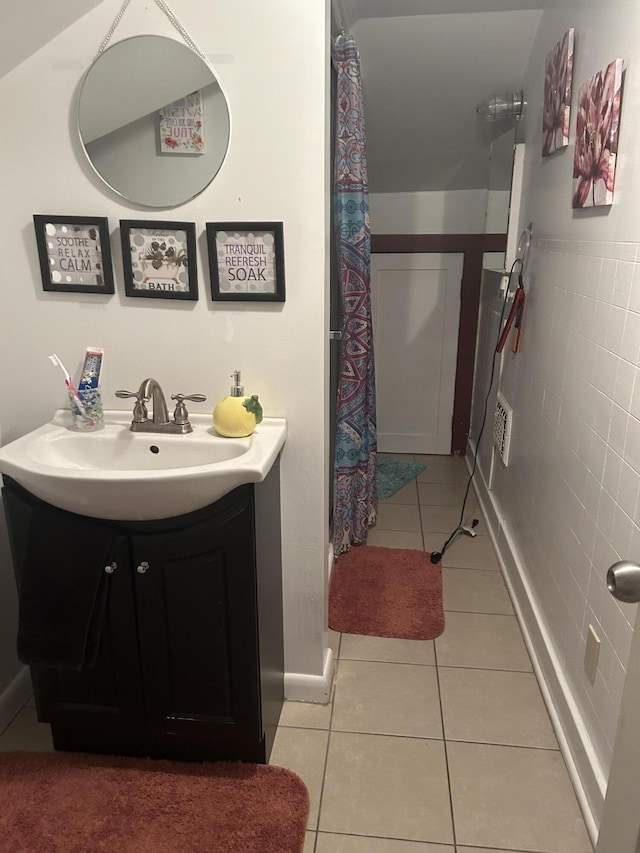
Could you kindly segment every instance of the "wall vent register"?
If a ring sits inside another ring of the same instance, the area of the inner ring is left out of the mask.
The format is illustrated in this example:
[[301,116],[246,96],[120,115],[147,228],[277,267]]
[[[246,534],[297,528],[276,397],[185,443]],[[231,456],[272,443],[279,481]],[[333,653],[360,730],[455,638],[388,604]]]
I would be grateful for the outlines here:
[[498,392],[494,417],[493,438],[494,446],[504,465],[508,467],[513,415],[513,409],[506,401],[500,392]]

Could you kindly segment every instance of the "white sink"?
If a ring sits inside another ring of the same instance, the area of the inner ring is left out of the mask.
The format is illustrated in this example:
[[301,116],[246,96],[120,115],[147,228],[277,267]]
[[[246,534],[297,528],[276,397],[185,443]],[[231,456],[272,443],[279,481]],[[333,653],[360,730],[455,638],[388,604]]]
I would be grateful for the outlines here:
[[149,520],[178,516],[207,506],[240,485],[259,482],[265,479],[286,439],[286,420],[266,417],[251,437],[237,439],[224,438],[216,434],[207,415],[189,415],[194,431],[186,435],[170,435],[130,432],[131,412],[105,411],[105,428],[94,432],[79,432],[71,428],[70,412],[60,409],[50,422],[0,449],[0,472],[10,476],[35,496],[59,508],[88,516],[116,520]]

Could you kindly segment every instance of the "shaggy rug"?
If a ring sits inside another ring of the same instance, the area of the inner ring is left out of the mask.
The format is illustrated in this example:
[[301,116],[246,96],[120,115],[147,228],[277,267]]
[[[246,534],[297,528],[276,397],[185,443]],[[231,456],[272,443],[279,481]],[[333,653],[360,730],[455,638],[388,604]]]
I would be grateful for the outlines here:
[[364,545],[353,547],[336,560],[331,576],[329,600],[329,626],[335,630],[346,633],[405,639],[433,639],[444,631],[444,614],[442,600],[442,577],[440,564],[431,564],[428,553],[416,550],[396,549]]
[[302,853],[310,800],[304,783],[291,771],[273,766],[224,762],[196,764],[65,753],[15,753],[0,753],[0,851],[8,853],[146,853]]
[[426,465],[401,458],[394,455],[378,454],[376,460],[378,495],[379,500],[386,500],[425,470]]

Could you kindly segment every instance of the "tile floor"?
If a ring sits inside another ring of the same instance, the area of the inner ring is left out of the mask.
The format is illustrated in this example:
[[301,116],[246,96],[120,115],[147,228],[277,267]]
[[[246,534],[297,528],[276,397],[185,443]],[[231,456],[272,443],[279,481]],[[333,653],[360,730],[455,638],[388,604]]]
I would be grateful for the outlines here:
[[[338,662],[332,702],[325,706],[286,702],[270,763],[288,767],[305,779],[312,801],[304,853],[591,853],[592,848],[482,519],[477,537],[457,540],[445,555],[443,571],[446,629],[435,641],[386,640],[331,632],[331,639]],[[428,465],[421,476],[380,506],[378,525],[368,540],[372,546],[439,549],[458,520],[467,475],[463,459],[415,456]],[[34,707],[26,706],[0,738],[0,749],[52,749],[48,727],[37,722]],[[466,518],[481,517],[472,490]]]
[[[458,539],[445,554],[443,572],[446,631],[434,641],[387,640],[332,632],[331,638],[338,662],[332,703],[326,706],[286,702],[270,762],[291,768],[305,780],[312,798],[305,853],[591,853],[592,848],[483,520],[477,537]],[[468,474],[462,458],[415,456],[428,466],[421,476],[380,506],[378,524],[369,536],[369,545],[438,550],[458,521]],[[465,519],[481,516],[472,489]]]

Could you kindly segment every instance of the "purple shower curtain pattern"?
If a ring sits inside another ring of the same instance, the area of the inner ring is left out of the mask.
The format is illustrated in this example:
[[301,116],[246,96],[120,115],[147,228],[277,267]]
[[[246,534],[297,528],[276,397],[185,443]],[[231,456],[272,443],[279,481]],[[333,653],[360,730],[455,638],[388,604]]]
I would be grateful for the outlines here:
[[337,74],[336,148],[335,157],[335,211],[343,323],[342,328],[342,356],[338,385],[333,534],[334,554],[338,556],[353,544],[366,542],[369,528],[375,524],[377,515],[376,453],[377,449],[375,383],[370,287],[370,237],[366,145],[359,58],[354,38],[341,36],[334,45],[333,58]]

